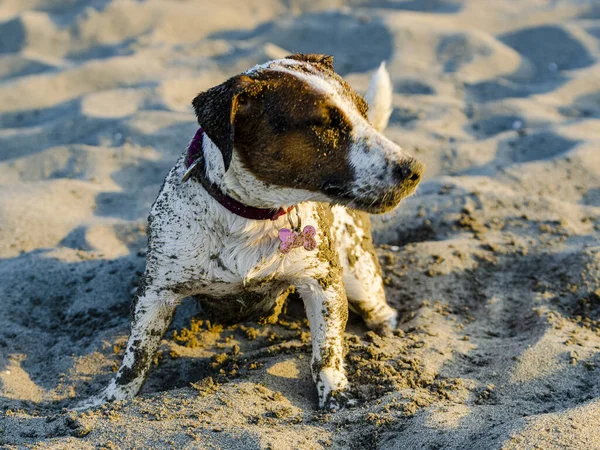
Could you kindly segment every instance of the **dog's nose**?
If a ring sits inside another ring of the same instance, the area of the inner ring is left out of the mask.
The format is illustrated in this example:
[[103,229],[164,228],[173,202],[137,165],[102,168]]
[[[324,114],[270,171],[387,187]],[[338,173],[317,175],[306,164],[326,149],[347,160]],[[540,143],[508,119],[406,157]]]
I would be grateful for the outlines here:
[[411,159],[404,159],[396,162],[393,168],[393,174],[396,180],[401,183],[407,182],[415,184],[419,182],[423,173],[424,169],[424,165],[418,161],[414,159],[410,158]]

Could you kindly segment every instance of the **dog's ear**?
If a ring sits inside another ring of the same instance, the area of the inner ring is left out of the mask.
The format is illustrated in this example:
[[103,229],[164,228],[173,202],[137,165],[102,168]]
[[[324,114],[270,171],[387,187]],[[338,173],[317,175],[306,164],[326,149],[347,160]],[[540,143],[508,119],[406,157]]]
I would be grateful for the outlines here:
[[219,85],[197,95],[192,102],[198,121],[203,130],[222,152],[225,171],[227,171],[231,162],[233,152],[234,130],[234,119],[240,105],[240,96],[252,85],[253,81],[250,77],[244,75],[240,75],[230,79]]
[[305,54],[300,53],[287,56],[286,59],[291,59],[313,63],[320,64],[332,71],[334,71],[333,62],[333,56],[321,54]]

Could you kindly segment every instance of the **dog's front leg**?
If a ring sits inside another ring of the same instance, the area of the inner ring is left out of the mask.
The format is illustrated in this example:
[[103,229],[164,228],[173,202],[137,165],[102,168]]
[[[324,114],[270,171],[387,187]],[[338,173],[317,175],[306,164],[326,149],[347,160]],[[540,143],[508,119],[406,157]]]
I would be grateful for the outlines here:
[[108,401],[115,401],[134,397],[142,387],[153,359],[161,340],[172,320],[174,311],[179,298],[167,290],[155,289],[145,286],[145,282],[143,279],[132,305],[132,321],[131,332],[122,363],[115,377],[98,397],[94,397],[79,405],[77,409],[84,409],[101,404]]
[[118,400],[135,396],[141,388],[161,340],[172,320],[176,304],[178,299],[166,291],[161,292],[160,294],[146,288],[144,292],[139,296],[133,306],[132,328],[123,360],[115,378],[111,382],[104,393],[108,400]]
[[320,279],[307,279],[295,285],[304,302],[312,337],[312,375],[318,391],[319,407],[334,410],[339,409],[344,398],[343,392],[348,386],[343,364],[343,337],[348,315],[348,305],[341,277],[331,273]]

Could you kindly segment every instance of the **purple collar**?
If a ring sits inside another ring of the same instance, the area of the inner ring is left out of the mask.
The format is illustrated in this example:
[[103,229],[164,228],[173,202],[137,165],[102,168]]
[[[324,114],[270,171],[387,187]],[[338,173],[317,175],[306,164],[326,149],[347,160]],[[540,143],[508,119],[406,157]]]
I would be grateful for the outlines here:
[[[214,183],[210,182],[205,175],[204,155],[202,145],[204,132],[201,127],[197,132],[189,145],[185,158],[185,165],[187,170],[183,178],[184,183],[191,176],[201,183],[207,192],[224,207],[231,212],[246,219],[257,220],[269,220],[273,221],[293,210],[294,206],[289,207],[287,210],[280,208],[278,210],[272,209],[265,209],[247,206],[227,195]],[[200,170],[193,170],[197,168]]]

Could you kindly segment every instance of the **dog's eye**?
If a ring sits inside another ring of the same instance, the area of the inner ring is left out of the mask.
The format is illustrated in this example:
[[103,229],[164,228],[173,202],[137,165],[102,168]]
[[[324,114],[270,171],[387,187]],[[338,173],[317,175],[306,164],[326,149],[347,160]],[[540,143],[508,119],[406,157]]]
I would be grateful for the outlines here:
[[308,120],[306,124],[307,125],[311,127],[326,127],[329,123],[329,121],[327,117],[323,117],[319,116],[318,117],[314,117]]
[[305,125],[311,127],[328,127],[331,123],[331,119],[330,112],[329,108],[325,108],[312,116],[305,122]]
[[247,105],[249,101],[247,96],[243,94],[240,94],[237,99],[238,106],[239,106],[243,107]]

